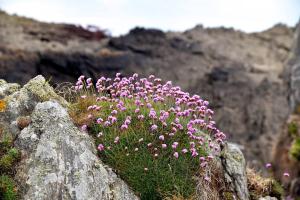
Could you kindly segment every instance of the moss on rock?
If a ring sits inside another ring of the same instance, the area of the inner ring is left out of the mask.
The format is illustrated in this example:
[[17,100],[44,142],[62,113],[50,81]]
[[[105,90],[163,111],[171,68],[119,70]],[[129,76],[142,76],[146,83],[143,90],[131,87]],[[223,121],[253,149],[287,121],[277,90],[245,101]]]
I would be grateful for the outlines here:
[[293,159],[300,161],[300,137],[298,137],[294,139],[292,143],[290,148],[289,153]]

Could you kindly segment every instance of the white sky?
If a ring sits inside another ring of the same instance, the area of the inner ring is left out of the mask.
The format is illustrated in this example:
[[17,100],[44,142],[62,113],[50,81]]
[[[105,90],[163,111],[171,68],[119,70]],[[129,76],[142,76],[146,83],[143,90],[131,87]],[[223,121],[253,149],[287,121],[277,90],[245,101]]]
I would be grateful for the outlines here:
[[207,27],[214,27],[218,26],[233,27],[248,32],[260,31],[269,28],[278,22],[282,22],[292,26],[296,24],[300,17],[300,0],[0,0],[0,8],[12,14],[15,13],[19,15],[25,16],[48,22],[62,22],[86,25],[92,24],[108,30],[114,35],[125,34],[133,27],[138,26],[168,30],[182,31],[193,27],[198,24],[202,24]]

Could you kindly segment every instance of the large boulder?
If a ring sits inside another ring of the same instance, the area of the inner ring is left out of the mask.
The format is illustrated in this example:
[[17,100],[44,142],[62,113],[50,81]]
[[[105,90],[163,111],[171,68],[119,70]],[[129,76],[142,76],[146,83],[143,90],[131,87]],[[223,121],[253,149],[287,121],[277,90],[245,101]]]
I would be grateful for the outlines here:
[[229,143],[230,144],[225,145],[222,152],[221,153],[221,160],[223,168],[225,180],[225,182],[229,189],[233,194],[235,198],[242,200],[248,200],[249,198],[249,194],[247,182],[246,171],[246,162],[243,154],[237,145]]
[[31,116],[32,122],[28,127],[22,130],[16,141],[16,146],[22,150],[23,154],[26,158],[21,163],[18,169],[17,175],[17,179],[24,188],[23,199],[62,199],[66,200],[71,199],[86,200],[101,199],[106,200],[113,199],[132,200],[138,198],[121,179],[98,159],[92,139],[85,133],[78,130],[74,125],[70,118],[66,109],[56,102],[46,101],[47,102],[37,104]]

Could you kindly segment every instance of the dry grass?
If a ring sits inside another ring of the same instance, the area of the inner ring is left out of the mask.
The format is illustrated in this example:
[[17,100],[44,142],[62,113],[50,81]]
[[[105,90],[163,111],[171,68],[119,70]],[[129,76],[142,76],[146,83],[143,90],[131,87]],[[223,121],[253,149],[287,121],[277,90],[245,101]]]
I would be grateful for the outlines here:
[[63,97],[66,101],[71,102],[71,103],[76,101],[77,100],[77,96],[78,96],[74,90],[73,88],[73,84],[69,82],[64,82],[62,83],[57,84],[53,87],[56,89],[54,89],[56,93],[57,94]]
[[258,174],[252,169],[247,168],[246,174],[247,172],[248,187],[250,191],[254,191],[259,194],[262,194],[270,192],[272,188],[272,179],[268,178],[264,178],[262,177]]
[[[222,167],[219,162],[215,161],[210,165],[210,166],[205,173],[208,173],[208,176],[212,178],[210,179],[212,180],[208,181],[204,179],[205,175],[203,174],[198,177],[202,177],[197,179],[196,198],[194,199],[201,200],[215,200],[224,199],[223,195],[226,190],[226,186],[224,180],[224,174],[222,170]],[[203,173],[205,172],[200,172]]]
[[[69,112],[70,117],[72,118],[75,124],[79,126],[84,125],[84,124],[89,126],[90,124],[94,122],[95,119],[94,115],[95,117],[94,112],[96,115],[97,111],[89,111],[87,110],[88,106],[96,104],[95,98],[92,96],[87,96],[86,98],[82,99],[83,98],[78,98],[77,102],[70,107]],[[88,114],[92,114],[93,116],[93,118],[88,119]]]
[[262,196],[274,196],[280,199],[283,194],[283,190],[278,182],[271,178],[265,178],[256,173],[254,170],[248,168],[246,172],[247,174],[248,187],[251,197],[251,199],[256,199]]

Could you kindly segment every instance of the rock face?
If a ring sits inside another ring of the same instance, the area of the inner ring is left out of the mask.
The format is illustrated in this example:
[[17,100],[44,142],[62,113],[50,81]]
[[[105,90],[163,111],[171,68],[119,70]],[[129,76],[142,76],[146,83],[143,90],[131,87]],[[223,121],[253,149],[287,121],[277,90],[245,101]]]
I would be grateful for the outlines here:
[[295,42],[293,46],[293,48],[291,52],[290,57],[287,68],[288,73],[287,80],[289,82],[290,86],[290,106],[292,111],[295,111],[300,104],[300,23],[299,21],[298,27],[295,34]]
[[105,167],[96,156],[95,147],[90,137],[85,133],[79,131],[72,122],[65,108],[56,102],[46,101],[47,102],[37,104],[31,116],[32,122],[28,127],[22,130],[16,141],[16,146],[24,152],[27,158],[25,162],[20,165],[21,169],[17,175],[18,180],[26,184],[23,199],[76,199],[80,200],[93,199],[101,199],[105,200],[112,199],[122,199],[126,200],[139,199],[130,190],[126,184],[122,181],[110,170]]
[[233,193],[235,198],[243,200],[245,200],[249,199],[249,194],[247,182],[246,171],[246,162],[242,152],[241,151],[237,145],[232,144],[228,143],[225,147],[222,152],[221,160],[224,173],[225,181],[225,182],[228,186],[228,187]]
[[288,100],[288,88],[281,76],[282,70],[292,45],[294,29],[280,24],[268,30],[258,33],[247,34],[233,29],[217,28],[205,28],[198,26],[184,32],[164,32],[157,30],[138,28],[132,30],[129,34],[114,38],[94,37],[92,32],[87,33],[91,37],[84,37],[66,30],[65,25],[54,25],[0,13],[0,77],[11,82],[24,83],[37,74],[41,74],[55,83],[67,81],[74,81],[79,75],[83,74],[94,79],[102,75],[111,76],[117,72],[121,72],[126,75],[136,72],[144,76],[154,74],[166,80],[171,80],[188,92],[199,94],[211,102],[211,106],[215,111],[215,118],[220,129],[227,133],[231,141],[243,145],[246,158],[254,165],[269,161],[271,148],[275,136],[286,119],[289,111]]
[[[300,141],[300,23],[299,21],[297,29],[295,36],[295,41],[286,69],[286,80],[289,85],[289,105],[291,113],[286,121],[286,122],[277,138],[277,142],[274,148],[272,159],[275,167],[275,176],[284,183],[289,190],[289,194],[294,198],[299,198],[300,196],[300,143],[296,141]],[[290,175],[288,179],[283,177],[282,174],[287,171]]]
[[[1,128],[7,129],[16,138],[15,144],[22,152],[22,159],[17,169],[17,174],[15,178],[21,187],[21,195],[22,199],[34,200],[39,199],[44,200],[51,199],[74,199],[83,200],[104,199],[108,200],[117,199],[138,199],[126,184],[109,168],[104,165],[98,158],[96,154],[92,139],[85,133],[78,130],[72,122],[65,107],[69,104],[64,99],[56,94],[53,89],[45,80],[43,76],[37,76],[19,90],[12,93],[4,98],[6,105],[5,109],[0,112],[0,122]],[[22,130],[17,126],[18,119],[26,115],[30,120],[26,127]],[[7,88],[3,80],[0,89]]]
[[205,180],[205,178],[199,178],[196,191],[196,200],[213,200],[226,199],[249,200],[250,198],[246,174],[246,164],[245,159],[243,154],[239,148],[236,144],[229,143],[222,146],[222,150],[220,156],[216,158],[210,166],[210,168],[208,172],[212,177],[210,181]]

